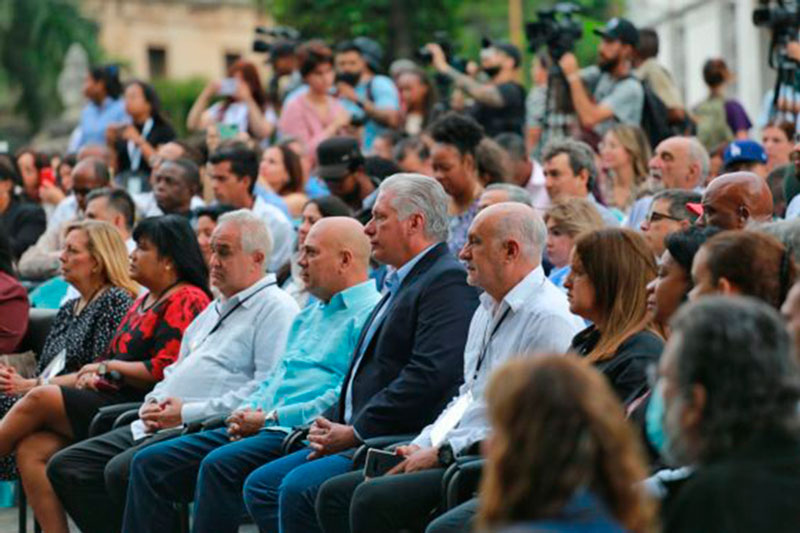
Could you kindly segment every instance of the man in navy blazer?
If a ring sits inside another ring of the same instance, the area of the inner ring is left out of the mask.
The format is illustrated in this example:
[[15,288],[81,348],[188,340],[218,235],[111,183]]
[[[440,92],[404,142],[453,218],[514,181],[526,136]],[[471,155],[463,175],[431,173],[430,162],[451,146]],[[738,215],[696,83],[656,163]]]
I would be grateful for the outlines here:
[[463,379],[463,353],[471,317],[478,303],[477,292],[466,283],[466,272],[458,260],[449,253],[446,243],[448,232],[448,198],[442,187],[433,178],[411,174],[397,174],[382,182],[366,231],[371,243],[373,258],[393,268],[386,281],[387,290],[362,331],[336,406],[313,423],[309,435],[309,448],[270,462],[252,472],[244,483],[245,505],[262,531],[303,532],[319,531],[314,507],[317,490],[325,480],[352,470],[352,452],[363,440],[378,436],[417,432],[434,420],[457,390]]

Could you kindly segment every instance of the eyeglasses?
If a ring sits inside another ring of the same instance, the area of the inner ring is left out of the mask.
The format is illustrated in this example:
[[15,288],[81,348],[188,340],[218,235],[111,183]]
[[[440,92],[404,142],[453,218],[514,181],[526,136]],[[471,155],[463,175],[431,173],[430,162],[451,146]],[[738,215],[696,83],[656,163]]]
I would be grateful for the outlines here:
[[90,193],[93,189],[89,188],[83,188],[73,187],[72,189],[73,193],[77,196],[85,196]]
[[650,223],[658,222],[658,221],[666,219],[681,222],[682,219],[667,214],[654,211],[647,216],[647,222]]

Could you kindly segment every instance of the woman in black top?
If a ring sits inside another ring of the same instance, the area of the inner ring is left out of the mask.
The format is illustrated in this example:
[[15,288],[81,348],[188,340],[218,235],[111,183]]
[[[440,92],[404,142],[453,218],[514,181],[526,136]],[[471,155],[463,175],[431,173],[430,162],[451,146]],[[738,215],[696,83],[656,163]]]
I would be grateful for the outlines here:
[[571,271],[564,284],[568,292],[570,311],[590,321],[594,324],[577,334],[572,341],[572,349],[605,374],[619,397],[626,406],[647,392],[647,368],[658,361],[664,344],[663,340],[651,326],[652,316],[647,307],[647,285],[656,275],[656,267],[653,255],[643,237],[628,229],[609,228],[585,234],[576,241],[571,258]]
[[[116,125],[109,128],[106,135],[107,141],[115,155],[117,179],[118,184],[125,187],[132,194],[151,189],[148,181],[151,171],[149,162],[159,146],[176,138],[175,130],[162,115],[159,98],[154,88],[145,82],[135,80],[128,84],[124,93],[126,111],[133,120],[133,125]],[[138,185],[133,185],[132,179],[137,181]],[[140,186],[140,190],[130,190]]]

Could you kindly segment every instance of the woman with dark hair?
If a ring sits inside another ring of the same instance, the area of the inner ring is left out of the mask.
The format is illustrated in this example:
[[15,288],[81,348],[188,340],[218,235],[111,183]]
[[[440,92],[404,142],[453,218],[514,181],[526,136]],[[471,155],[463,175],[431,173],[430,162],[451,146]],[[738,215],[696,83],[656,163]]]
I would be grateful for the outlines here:
[[721,230],[713,226],[704,228],[691,226],[685,230],[669,234],[665,240],[666,249],[659,260],[657,275],[647,286],[647,306],[649,311],[653,313],[654,321],[660,328],[666,338],[669,334],[668,324],[680,305],[687,301],[690,290],[694,287],[691,275],[692,265],[695,256],[703,243]]
[[488,387],[486,395],[488,415],[492,428],[487,447],[487,460],[479,494],[478,526],[483,531],[507,532],[536,531],[589,531],[607,533],[635,532],[643,533],[652,529],[655,508],[636,484],[646,477],[646,465],[635,435],[615,394],[600,374],[570,356],[551,355],[527,359],[513,360],[496,371]]
[[17,279],[13,264],[13,257],[6,229],[0,223],[0,354],[14,353],[25,334],[28,324],[29,302],[27,292]]
[[402,105],[401,125],[400,130],[410,136],[420,135],[435,118],[435,106],[438,100],[437,92],[430,78],[422,69],[415,68],[401,72],[397,78],[397,86],[400,94]]
[[81,113],[80,121],[70,141],[69,152],[77,152],[86,145],[104,145],[106,141],[106,131],[110,125],[130,122],[125,110],[124,102],[120,97],[122,93],[122,85],[119,79],[119,67],[115,65],[93,66],[86,78],[83,91],[88,101]]
[[[219,128],[220,125],[230,128],[241,134],[246,134],[255,139],[260,140],[269,138],[274,130],[274,117],[267,116],[275,114],[269,106],[254,63],[240,59],[231,65],[228,71],[228,78],[209,82],[195,101],[186,119],[187,129],[194,131],[207,131],[209,127]],[[217,95],[224,98],[209,107],[209,102]]]
[[[176,134],[169,122],[163,116],[159,98],[155,90],[151,85],[139,80],[135,80],[127,83],[124,94],[125,110],[132,120],[132,124],[116,124],[109,127],[106,133],[106,140],[113,154],[118,184],[123,185],[132,195],[149,188],[149,177],[151,173],[149,162],[159,146],[175,139]],[[132,185],[129,175],[139,176],[138,185]]]
[[797,273],[792,253],[776,238],[764,233],[746,230],[720,232],[701,246],[694,258],[691,271],[694,286],[689,295],[691,301],[708,294],[738,294],[757,298],[777,309],[781,307],[789,290],[795,281]]
[[762,130],[762,144],[767,155],[767,170],[771,171],[777,168],[790,163],[790,154],[793,152],[795,131],[795,123],[784,120],[771,120]]
[[0,226],[4,226],[12,255],[14,260],[18,260],[29,247],[34,245],[47,228],[47,218],[44,209],[39,205],[25,201],[16,194],[15,189],[21,180],[13,160],[10,156],[0,153]]
[[[184,330],[209,303],[208,274],[191,228],[186,218],[176,215],[144,219],[133,232],[137,247],[131,254],[130,277],[148,290],[130,306],[105,351],[92,354],[95,362],[82,366],[79,371],[58,376],[50,382],[45,371],[29,391],[17,402],[0,422],[0,456],[7,456],[16,450],[18,466],[30,503],[39,522],[45,531],[68,533],[66,517],[46,477],[45,469],[48,459],[61,448],[87,437],[90,422],[101,407],[128,401],[141,401],[154,384],[163,378],[164,369],[177,359]],[[105,239],[119,241],[113,246],[124,258],[125,248],[117,231],[107,224],[91,221],[81,227],[108,226]],[[79,267],[71,264],[70,271]]]
[[302,219],[297,234],[297,251],[293,255],[289,265],[276,274],[282,286],[296,301],[301,308],[314,301],[306,289],[304,284],[299,275],[300,269],[297,263],[298,251],[302,247],[309,232],[314,223],[323,218],[334,216],[341,216],[348,217],[352,216],[352,212],[345,202],[336,196],[326,196],[309,200],[302,209]]
[[265,149],[262,155],[259,168],[258,181],[255,192],[259,195],[259,188],[263,188],[267,192],[278,194],[285,203],[292,218],[300,218],[303,207],[308,201],[308,197],[305,192],[305,178],[300,158],[294,151],[284,144],[279,144]]
[[281,136],[291,136],[298,139],[305,145],[312,160],[312,166],[316,159],[316,147],[325,139],[335,136],[339,130],[350,123],[350,116],[338,99],[331,95],[330,91],[333,86],[335,76],[332,51],[320,41],[310,41],[298,47],[297,58],[300,72],[308,89],[305,93],[297,95],[284,104],[278,127]]
[[211,256],[211,238],[216,227],[220,216],[235,209],[231,206],[223,204],[214,204],[209,206],[201,207],[194,212],[197,223],[195,232],[197,237],[197,241],[205,264],[208,269]]
[[[49,167],[50,163],[49,158],[43,153],[38,152],[30,147],[23,147],[16,152],[16,166],[19,173],[24,198],[29,201],[35,203],[42,203],[42,199],[40,196],[40,189],[43,185],[41,181],[42,171]],[[57,199],[50,204],[57,204],[60,199]],[[62,193],[59,198],[63,199],[64,195]]]
[[653,254],[644,238],[633,230],[608,228],[584,234],[577,239],[571,257],[571,271],[564,285],[568,292],[571,312],[591,321],[592,325],[576,335],[572,342],[572,350],[606,375],[621,401],[627,406],[648,391],[647,368],[659,359],[664,343],[651,324],[652,318],[647,306],[647,285],[656,275],[656,266]]
[[448,239],[448,247],[456,257],[467,240],[468,229],[479,208],[479,200],[483,190],[479,175],[477,149],[484,137],[484,130],[474,119],[455,113],[448,113],[437,119],[430,127],[430,135],[434,143],[431,153],[434,177],[439,182],[450,197],[450,235]]

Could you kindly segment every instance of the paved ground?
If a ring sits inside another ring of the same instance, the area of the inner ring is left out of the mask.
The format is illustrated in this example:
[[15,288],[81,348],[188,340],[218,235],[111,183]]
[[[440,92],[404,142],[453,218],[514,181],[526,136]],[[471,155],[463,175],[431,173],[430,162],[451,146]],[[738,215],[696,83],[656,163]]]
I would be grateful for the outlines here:
[[[17,533],[18,529],[18,509],[16,508],[4,508],[0,509],[0,533]],[[240,527],[240,533],[257,533],[257,528],[253,524]],[[29,508],[28,517],[28,533],[33,533],[32,513]],[[71,533],[79,533],[79,530],[71,523]]]

